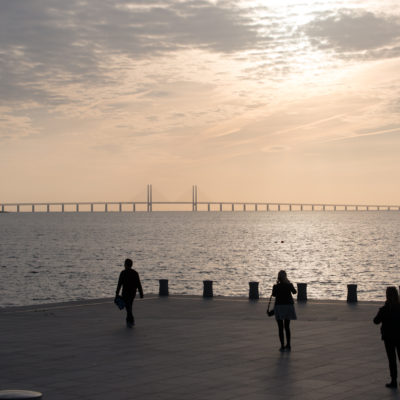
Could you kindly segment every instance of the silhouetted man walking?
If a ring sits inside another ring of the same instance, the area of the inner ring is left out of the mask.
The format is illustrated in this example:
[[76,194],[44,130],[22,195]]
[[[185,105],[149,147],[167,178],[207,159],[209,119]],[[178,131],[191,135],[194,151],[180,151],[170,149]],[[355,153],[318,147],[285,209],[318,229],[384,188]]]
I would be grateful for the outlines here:
[[136,295],[136,291],[139,290],[140,296],[143,299],[143,291],[140,280],[139,275],[132,267],[133,263],[131,259],[126,259],[124,264],[125,268],[120,274],[119,278],[116,292],[116,296],[118,296],[122,286],[122,297],[124,301],[126,309],[127,314],[126,321],[128,327],[132,327],[135,323],[133,314],[132,312],[133,302]]

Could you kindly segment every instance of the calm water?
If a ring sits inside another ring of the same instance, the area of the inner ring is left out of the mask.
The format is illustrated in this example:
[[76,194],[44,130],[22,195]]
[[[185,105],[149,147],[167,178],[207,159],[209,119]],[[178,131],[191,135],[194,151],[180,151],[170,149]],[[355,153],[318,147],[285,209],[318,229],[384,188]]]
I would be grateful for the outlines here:
[[126,257],[133,257],[135,269],[140,273],[146,293],[158,293],[158,278],[170,279],[170,293],[202,295],[202,281],[206,279],[214,280],[214,295],[248,296],[248,281],[259,281],[261,295],[267,298],[279,269],[285,269],[293,282],[308,282],[308,297],[322,299],[346,299],[347,283],[358,283],[359,300],[382,300],[386,285],[400,285],[400,212],[386,212],[234,212],[212,212],[96,213],[0,214],[0,306],[32,304],[114,296],[117,278]]

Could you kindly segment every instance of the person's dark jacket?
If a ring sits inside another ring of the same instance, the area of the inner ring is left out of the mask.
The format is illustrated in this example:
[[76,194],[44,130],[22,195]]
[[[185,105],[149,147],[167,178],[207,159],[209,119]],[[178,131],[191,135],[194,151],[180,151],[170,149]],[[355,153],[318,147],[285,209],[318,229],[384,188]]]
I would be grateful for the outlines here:
[[381,328],[382,340],[399,343],[400,341],[400,304],[391,304],[386,302],[384,306],[380,308],[378,312],[373,321],[376,325],[382,323]]
[[278,283],[273,286],[272,296],[276,297],[275,304],[277,305],[281,305],[294,304],[292,293],[296,295],[297,292],[292,283]]
[[126,269],[121,271],[118,282],[116,293],[118,296],[122,285],[122,296],[124,297],[128,296],[135,297],[137,289],[138,291],[139,289],[140,297],[143,297],[143,291],[140,280],[139,275],[134,269]]

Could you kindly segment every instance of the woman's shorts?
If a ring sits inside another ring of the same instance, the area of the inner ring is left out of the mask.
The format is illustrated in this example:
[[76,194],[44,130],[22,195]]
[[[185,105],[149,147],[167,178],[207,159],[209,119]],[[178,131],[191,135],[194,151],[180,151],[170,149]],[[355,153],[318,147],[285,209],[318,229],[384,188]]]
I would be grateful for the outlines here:
[[275,305],[274,307],[275,315],[275,319],[278,320],[296,320],[297,318],[294,306],[293,304],[286,304],[282,305]]

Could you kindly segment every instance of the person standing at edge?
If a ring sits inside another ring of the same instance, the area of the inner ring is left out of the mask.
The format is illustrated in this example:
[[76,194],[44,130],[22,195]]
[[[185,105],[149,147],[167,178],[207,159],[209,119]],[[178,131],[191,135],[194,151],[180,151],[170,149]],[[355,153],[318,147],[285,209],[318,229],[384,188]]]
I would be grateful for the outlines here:
[[391,388],[397,388],[397,372],[396,351],[400,361],[400,307],[399,294],[396,287],[392,286],[386,288],[386,301],[384,306],[380,308],[376,316],[373,321],[376,325],[382,323],[381,330],[382,339],[384,343],[389,363],[389,367],[391,379],[390,383],[386,384],[386,387]]
[[[281,270],[278,274],[277,282],[273,287],[272,296],[276,298],[274,307],[275,317],[278,325],[279,335],[281,345],[280,352],[291,351],[291,341],[290,320],[297,320],[292,293],[296,294],[297,292],[292,283],[288,279],[285,271]],[[284,328],[286,335],[286,347],[284,344]]]
[[135,298],[137,289],[138,291],[139,289],[140,297],[143,298],[143,291],[140,280],[139,275],[132,267],[133,263],[131,259],[126,259],[124,263],[125,269],[120,273],[116,292],[116,296],[118,296],[122,286],[122,297],[124,301],[126,309],[127,314],[126,321],[128,327],[130,328],[135,324],[134,317],[132,312],[133,302]]

